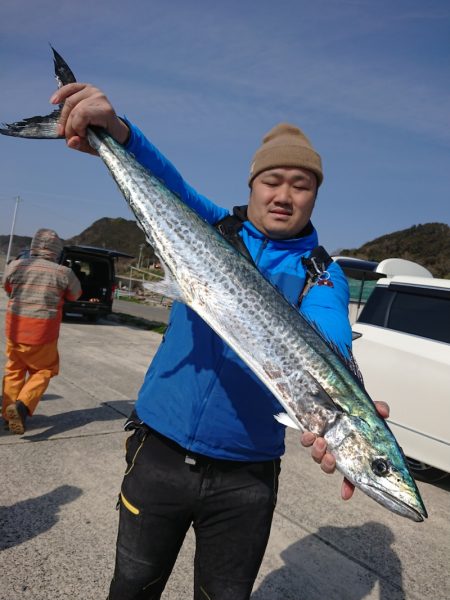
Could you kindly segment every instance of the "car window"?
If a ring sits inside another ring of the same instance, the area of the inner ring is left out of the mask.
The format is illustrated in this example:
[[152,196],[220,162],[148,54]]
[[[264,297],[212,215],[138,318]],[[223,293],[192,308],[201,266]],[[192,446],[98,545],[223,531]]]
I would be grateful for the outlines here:
[[81,284],[88,277],[90,276],[91,272],[91,268],[90,263],[80,260],[72,260],[70,265],[76,276],[77,276]]
[[111,277],[111,272],[110,265],[109,261],[103,260],[91,260],[90,267],[90,278],[95,281],[102,285],[107,285]]
[[372,293],[376,286],[377,280],[359,280],[349,276],[347,276],[347,280],[349,285],[350,296],[350,300],[357,301],[366,302]]
[[439,341],[450,343],[450,294],[448,298],[442,297],[420,295],[413,293],[405,293],[397,292],[394,297],[389,314],[387,325],[388,328],[393,329]]
[[388,309],[394,297],[394,292],[393,292],[387,288],[376,287],[364,307],[357,321],[360,322],[381,326],[386,326]]
[[376,288],[364,308],[357,322],[375,325],[443,342],[450,343],[450,295],[436,293],[432,290],[399,290],[399,285],[396,289],[382,288]]

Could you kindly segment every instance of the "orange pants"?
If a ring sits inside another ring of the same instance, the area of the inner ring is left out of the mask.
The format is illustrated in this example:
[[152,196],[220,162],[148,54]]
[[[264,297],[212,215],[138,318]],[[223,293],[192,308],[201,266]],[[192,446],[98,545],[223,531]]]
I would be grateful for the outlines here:
[[26,405],[30,415],[33,414],[52,377],[59,373],[59,357],[57,349],[57,340],[46,344],[38,345],[30,345],[13,342],[7,338],[6,347],[7,364],[6,363],[2,389],[3,393],[2,414],[4,419],[6,407],[17,400],[21,401]]

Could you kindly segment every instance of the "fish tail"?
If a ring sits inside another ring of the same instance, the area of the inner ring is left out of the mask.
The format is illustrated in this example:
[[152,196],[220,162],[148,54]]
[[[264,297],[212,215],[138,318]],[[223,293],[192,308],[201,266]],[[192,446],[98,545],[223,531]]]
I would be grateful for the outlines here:
[[54,63],[55,77],[57,81],[59,87],[71,83],[75,83],[76,79],[72,71],[66,62],[56,50],[51,46],[50,46],[52,50],[54,59]]
[[[0,128],[0,134],[15,137],[19,137],[33,139],[59,139],[63,137],[58,131],[58,124],[61,112],[62,104],[59,108],[53,111],[49,115],[43,116],[36,116],[28,118],[9,124],[3,123]],[[59,87],[67,84],[76,82],[76,78],[67,64],[58,52],[51,46],[54,59],[54,70],[57,83]]]
[[18,137],[34,139],[57,139],[63,137],[58,132],[57,126],[61,112],[60,107],[47,116],[35,116],[16,122],[8,124],[4,123],[0,129],[0,134],[14,137]]

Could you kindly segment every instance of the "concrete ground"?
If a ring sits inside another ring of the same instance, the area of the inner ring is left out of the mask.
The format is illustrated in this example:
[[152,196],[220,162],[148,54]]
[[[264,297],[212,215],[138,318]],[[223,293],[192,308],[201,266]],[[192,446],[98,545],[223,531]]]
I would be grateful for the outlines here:
[[[98,600],[106,597],[113,566],[118,514],[115,507],[124,468],[124,418],[131,410],[148,364],[162,338],[158,334],[111,321],[89,324],[79,318],[63,323],[60,338],[61,374],[53,379],[24,437],[0,430],[0,450],[2,469],[0,492],[0,547],[3,551],[0,572],[0,600],[58,600],[63,599]],[[417,524],[392,514],[359,492],[347,504],[340,500],[340,475],[325,476],[300,446],[297,433],[288,431],[287,452],[283,461],[280,492],[268,549],[252,595],[253,600],[352,600],[373,599],[388,600],[419,599],[448,600],[450,596],[450,485],[419,484],[430,517],[426,523]],[[189,533],[163,596],[163,600],[182,600],[192,598],[192,571],[194,539]],[[0,322],[4,319],[6,297],[0,291]],[[2,327],[0,345],[4,344]]]
[[167,323],[169,314],[169,310],[161,305],[156,305],[146,304],[129,301],[130,300],[115,299],[113,303],[113,311],[116,313],[124,313],[135,317],[142,318],[152,321],[164,323]]

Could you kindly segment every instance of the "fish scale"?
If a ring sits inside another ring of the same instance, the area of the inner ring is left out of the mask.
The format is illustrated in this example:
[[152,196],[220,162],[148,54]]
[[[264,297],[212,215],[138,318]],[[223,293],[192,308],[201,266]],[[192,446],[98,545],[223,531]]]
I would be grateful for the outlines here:
[[[88,139],[106,165],[164,267],[165,279],[159,288],[187,304],[228,344],[275,396],[287,413],[275,416],[280,422],[324,436],[342,474],[362,491],[393,512],[416,521],[423,521],[427,513],[404,456],[387,424],[378,414],[374,405],[354,371],[354,365],[334,349],[313,325],[306,320],[259,271],[215,230],[169,190],[104,130],[92,127],[88,131]],[[58,138],[57,126],[59,110],[46,117],[35,117],[4,126],[0,134],[19,137]],[[74,82],[75,77],[61,56],[53,49],[56,75],[59,85]]]

